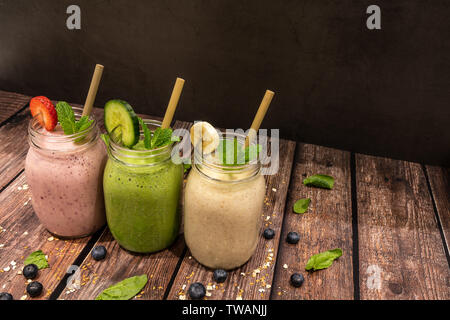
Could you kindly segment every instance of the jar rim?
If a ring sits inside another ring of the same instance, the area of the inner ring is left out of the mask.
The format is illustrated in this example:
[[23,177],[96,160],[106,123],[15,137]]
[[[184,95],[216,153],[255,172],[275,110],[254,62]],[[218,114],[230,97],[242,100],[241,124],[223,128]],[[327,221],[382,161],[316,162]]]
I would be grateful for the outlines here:
[[[247,163],[233,165],[229,165],[218,163],[214,161],[215,157],[210,156],[209,158],[204,156],[199,149],[194,148],[194,165],[198,171],[209,178],[213,180],[224,181],[219,179],[214,178],[207,174],[204,169],[209,170],[216,173],[223,174],[241,174],[250,173],[252,174],[248,177],[231,181],[227,180],[226,182],[239,182],[246,180],[255,176],[260,172],[261,168],[261,162],[258,158]],[[239,144],[240,143],[243,145],[247,136],[241,133],[225,131],[221,130],[221,134],[220,141],[227,140],[233,140],[237,139]],[[252,141],[251,145],[255,145],[256,143]],[[257,142],[257,139],[252,140]]]
[[[109,133],[110,138],[108,147],[109,153],[113,158],[115,160],[120,162],[125,165],[129,166],[138,167],[144,167],[156,165],[162,162],[167,160],[170,156],[175,142],[173,141],[169,144],[156,148],[148,150],[139,150],[131,149],[122,145],[114,140]],[[126,159],[147,160],[155,159],[157,157],[162,157],[161,161],[150,162],[152,163],[139,164],[133,163],[126,161]],[[155,127],[161,127],[162,123],[160,120],[152,119],[146,118],[148,119],[142,119],[146,125],[151,125]],[[140,138],[143,134],[143,131],[140,129]],[[163,156],[167,155],[167,157]]]
[[[84,146],[88,145],[95,140],[98,136],[99,131],[96,118],[91,114],[89,116],[89,120],[92,120],[91,124],[85,129],[79,132],[73,134],[69,134],[53,135],[45,134],[43,130],[45,130],[41,125],[37,118],[33,117],[30,121],[28,125],[29,140],[31,145],[40,149],[57,152],[62,150],[55,149],[52,149],[44,147],[38,142],[45,139],[50,145],[53,143],[64,143],[75,142],[79,143],[79,149]],[[77,107],[72,107],[73,111],[74,111],[75,119],[79,120],[82,116],[83,108]],[[86,137],[93,132],[92,138],[84,143],[80,143]],[[64,152],[71,151],[69,150],[63,150]]]

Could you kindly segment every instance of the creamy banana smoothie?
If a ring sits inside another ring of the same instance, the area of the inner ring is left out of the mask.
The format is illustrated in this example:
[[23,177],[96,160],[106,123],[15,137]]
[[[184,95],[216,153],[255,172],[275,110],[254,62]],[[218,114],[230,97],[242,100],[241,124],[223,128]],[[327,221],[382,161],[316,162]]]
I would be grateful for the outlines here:
[[[200,157],[197,153],[196,158],[188,177],[184,197],[184,233],[186,242],[194,258],[203,265],[215,269],[232,269],[240,266],[247,262],[255,251],[259,237],[265,190],[265,179],[260,173],[261,163],[234,165],[224,165],[219,156],[206,156]],[[227,136],[227,139],[238,141],[236,136]],[[238,145],[242,147],[242,139]]]
[[56,109],[46,97],[35,97],[30,103],[31,110],[34,117],[31,121],[28,129],[30,146],[26,159],[25,172],[32,196],[32,206],[40,221],[48,231],[59,237],[66,238],[74,238],[87,236],[96,231],[106,223],[104,207],[102,183],[103,170],[106,162],[106,150],[104,144],[99,138],[99,129],[94,118],[88,117],[81,119],[81,109],[71,107],[66,103],[58,103],[57,108],[63,108],[68,118],[64,117],[61,112],[56,113]]

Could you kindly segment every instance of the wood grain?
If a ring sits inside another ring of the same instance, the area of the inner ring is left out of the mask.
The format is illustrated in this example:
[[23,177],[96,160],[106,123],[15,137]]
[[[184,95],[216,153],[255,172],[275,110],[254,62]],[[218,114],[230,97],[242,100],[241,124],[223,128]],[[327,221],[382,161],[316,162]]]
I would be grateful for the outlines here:
[[[220,299],[233,300],[238,298],[243,300],[256,299],[262,300],[269,299],[275,266],[280,233],[283,217],[286,198],[292,166],[295,147],[295,141],[280,140],[280,164],[278,174],[271,176],[266,176],[266,183],[267,189],[264,210],[262,217],[261,235],[264,229],[269,226],[275,230],[277,236],[271,240],[266,240],[262,237],[252,258],[243,266],[229,273],[227,281],[208,291],[211,295],[205,299]],[[191,283],[201,282],[206,286],[214,286],[212,271],[200,265],[188,252],[184,258],[167,299],[179,299],[184,297],[188,298],[187,291]]]
[[436,207],[443,231],[444,236],[447,248],[447,250],[449,249],[450,237],[450,169],[441,167],[433,166],[426,166],[426,168]]
[[[282,238],[272,294],[272,299],[353,299],[354,295],[352,257],[352,221],[351,188],[350,153],[334,149],[307,144],[298,144],[288,197],[283,228]],[[327,269],[309,273],[304,270],[308,260],[312,255],[335,248],[343,249],[343,255]],[[326,174],[334,177],[335,184],[332,190],[309,187],[303,185],[303,179],[313,174]],[[293,209],[294,202],[302,198],[310,198],[311,202],[308,211],[303,214],[294,214]],[[290,285],[290,276],[297,272],[303,274],[305,279],[304,283],[299,289]],[[300,236],[299,244],[293,245],[286,242],[287,232],[296,231]]]
[[31,97],[24,95],[16,93],[4,91],[0,90],[0,125],[14,115],[20,110],[25,107],[31,98]]
[[420,164],[356,154],[356,167],[358,211],[360,289],[361,299],[450,299],[450,271],[444,251],[424,173]]
[[[92,259],[90,254],[86,257],[80,267],[81,288],[75,291],[64,290],[59,299],[93,300],[101,292],[109,286],[129,277],[143,274],[147,274],[149,281],[141,294],[137,295],[135,299],[163,299],[170,281],[178,263],[182,257],[185,246],[182,236],[179,236],[176,242],[168,249],[152,254],[135,254],[125,250],[119,246],[107,228],[95,245],[104,245],[109,253],[107,259],[99,262]],[[175,129],[180,128],[188,129],[191,124],[186,122],[177,121],[174,126]]]
[[36,280],[43,284],[44,290],[41,296],[35,299],[47,299],[66,273],[68,268],[75,260],[90,238],[67,241],[55,239],[49,242],[50,235],[40,223],[31,206],[31,194],[29,189],[23,188],[26,184],[24,172],[12,182],[7,188],[0,193],[0,273],[0,292],[10,292],[17,300],[23,297],[30,299],[26,293],[26,278],[17,272],[22,270],[24,259],[31,253],[37,250],[42,250],[48,257],[50,268],[39,271],[39,276]]
[[28,142],[28,131],[27,133],[28,124],[31,118],[30,111],[27,109],[22,111],[5,124],[0,127],[0,166],[1,170],[0,181],[0,190],[6,186],[11,180],[24,170],[25,162],[25,158],[29,147]]

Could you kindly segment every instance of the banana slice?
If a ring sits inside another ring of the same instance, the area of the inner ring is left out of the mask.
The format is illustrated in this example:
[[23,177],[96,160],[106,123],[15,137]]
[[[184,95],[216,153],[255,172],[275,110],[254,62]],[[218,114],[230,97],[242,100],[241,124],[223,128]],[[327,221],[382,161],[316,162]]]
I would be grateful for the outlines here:
[[219,145],[219,141],[220,139],[218,134],[216,130],[212,125],[207,122],[197,122],[191,127],[190,134],[192,144],[193,144],[194,148],[198,148],[201,141],[201,145],[203,154],[207,154],[211,153],[216,150]]

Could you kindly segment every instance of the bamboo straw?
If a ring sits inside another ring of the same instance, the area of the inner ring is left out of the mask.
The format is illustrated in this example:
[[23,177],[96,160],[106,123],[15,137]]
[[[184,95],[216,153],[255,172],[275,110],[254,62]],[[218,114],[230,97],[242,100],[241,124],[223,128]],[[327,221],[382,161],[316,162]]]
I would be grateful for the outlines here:
[[91,114],[98,89],[99,85],[102,75],[104,67],[103,65],[97,64],[96,65],[88,93],[84,106],[82,115],[84,116],[88,116]]
[[259,129],[267,111],[274,95],[274,92],[270,90],[266,90],[265,94],[257,112],[245,141],[245,147],[248,147],[250,143],[256,136],[256,134]]
[[164,118],[162,123],[161,128],[166,129],[164,128],[169,128],[171,123],[178,103],[184,84],[185,80],[181,78],[177,78],[168,104]]

